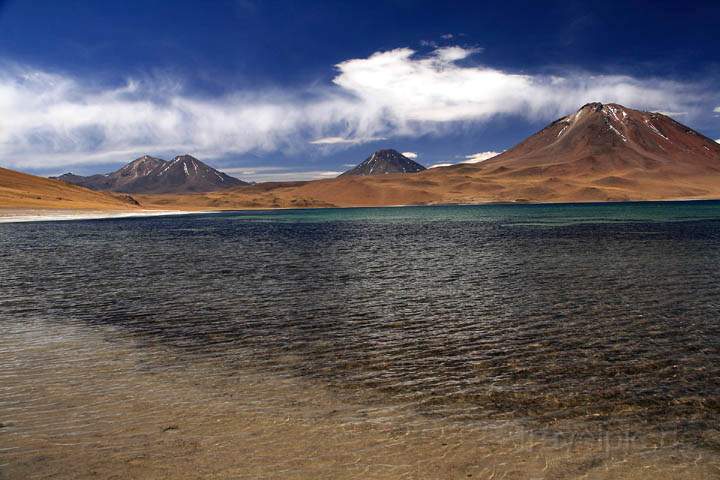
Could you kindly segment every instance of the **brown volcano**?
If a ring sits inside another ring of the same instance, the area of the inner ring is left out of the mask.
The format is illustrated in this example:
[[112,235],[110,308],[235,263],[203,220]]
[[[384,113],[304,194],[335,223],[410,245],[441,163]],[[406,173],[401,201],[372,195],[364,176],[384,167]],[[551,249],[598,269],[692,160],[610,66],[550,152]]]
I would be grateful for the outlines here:
[[663,176],[678,177],[706,174],[714,175],[720,172],[720,146],[716,142],[662,114],[637,111],[615,104],[590,103],[584,106],[574,114],[560,119],[506,152],[483,163],[482,170],[504,167],[514,171],[513,176],[566,175],[589,178],[606,174],[629,176],[641,179],[649,174],[653,177]]
[[504,153],[483,162],[430,169],[411,175],[389,174],[376,177],[344,176],[336,179],[297,183],[267,184],[235,189],[202,196],[143,198],[142,202],[157,203],[165,207],[180,201],[185,207],[222,208],[317,206],[344,206],[525,201],[552,202],[720,198],[720,144],[662,114],[638,111],[615,104],[590,103],[572,114],[557,120]]
[[498,193],[498,199],[557,200],[608,200],[694,198],[718,198],[720,194],[720,144],[662,114],[638,111],[615,104],[590,103],[573,114],[559,119],[511,149],[480,164],[448,167],[441,175],[469,174],[473,177],[480,177],[502,188]]
[[424,166],[406,157],[398,151],[391,149],[383,149],[375,152],[363,162],[351,169],[341,174],[340,176],[357,176],[382,175],[396,173],[415,173],[426,170]]

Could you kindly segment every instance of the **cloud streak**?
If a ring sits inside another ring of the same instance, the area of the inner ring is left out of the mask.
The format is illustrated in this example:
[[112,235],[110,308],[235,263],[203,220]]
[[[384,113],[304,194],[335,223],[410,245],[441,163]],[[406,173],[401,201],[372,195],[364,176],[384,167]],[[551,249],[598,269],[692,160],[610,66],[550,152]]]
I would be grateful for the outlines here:
[[354,144],[392,137],[442,134],[462,122],[486,122],[499,115],[515,115],[534,120],[554,118],[569,113],[588,101],[616,102],[642,109],[693,112],[702,97],[689,86],[666,80],[600,75],[569,71],[562,75],[540,75],[520,74],[468,63],[476,50],[454,46],[437,48],[430,55],[422,56],[408,47],[376,53],[366,58],[351,59],[338,64],[332,84],[301,91],[237,91],[214,98],[198,97],[184,88],[181,81],[131,80],[114,88],[101,88],[73,77],[20,66],[5,67],[0,74],[0,163],[17,168],[51,168],[80,164],[121,163],[145,152],[159,155],[190,152],[206,159],[242,154],[280,151],[286,154],[307,153],[309,149],[343,148]]
[[313,140],[308,143],[315,145],[340,145],[347,144],[351,145],[371,142],[376,141],[385,140],[385,137],[350,138],[347,138],[337,136],[333,136],[329,137],[324,137]]
[[465,156],[466,160],[460,163],[479,163],[494,157],[500,154],[502,152],[489,151],[481,152]]
[[246,181],[262,182],[275,181],[299,181],[323,179],[334,178],[341,174],[341,171],[316,170],[300,171],[291,170],[286,168],[274,166],[257,166],[253,167],[243,167],[224,169],[224,172],[242,179]]
[[[498,155],[503,152],[488,151],[484,152],[480,152],[464,156],[465,160],[458,163],[462,164],[470,164],[479,163],[494,157]],[[458,164],[453,162],[446,162],[432,165],[427,168],[435,168],[451,166]]]

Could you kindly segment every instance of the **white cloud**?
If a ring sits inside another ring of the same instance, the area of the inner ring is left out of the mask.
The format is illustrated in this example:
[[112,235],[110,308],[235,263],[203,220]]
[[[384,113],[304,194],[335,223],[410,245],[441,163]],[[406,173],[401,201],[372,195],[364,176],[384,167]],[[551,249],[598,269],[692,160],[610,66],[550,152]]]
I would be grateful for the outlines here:
[[349,60],[338,65],[340,73],[333,81],[345,90],[354,94],[366,104],[384,112],[384,120],[394,126],[396,131],[409,134],[421,130],[431,130],[441,124],[459,121],[483,121],[502,114],[517,114],[533,119],[552,118],[572,112],[588,101],[617,102],[632,107],[651,109],[661,107],[670,110],[684,110],[685,104],[680,99],[689,99],[692,95],[685,94],[681,84],[659,80],[640,80],[626,76],[595,75],[571,72],[564,76],[532,75],[517,74],[483,66],[463,66],[455,63],[473,54],[474,50],[458,47],[437,48],[429,57],[418,57],[412,49],[403,48],[374,54],[368,58]]
[[309,171],[296,171],[281,167],[273,166],[252,166],[250,167],[240,167],[223,169],[224,172],[246,181],[262,182],[283,181],[302,181],[336,177],[342,173],[338,171],[327,171],[323,170]]
[[366,143],[376,141],[385,140],[385,137],[350,138],[346,138],[336,136],[324,137],[313,140],[308,143],[315,145],[326,145],[349,144],[355,144]]
[[259,183],[262,182],[274,182],[303,181],[323,179],[334,178],[338,176],[343,172],[340,171],[291,171],[287,172],[267,173],[268,174],[260,173],[246,176],[241,178]]
[[719,106],[715,108],[714,111],[714,112],[719,113],[720,113],[720,106]]
[[415,152],[402,152],[401,154],[406,157],[413,160],[418,158],[418,154]]
[[131,82],[118,89],[98,89],[83,84],[72,78],[40,72],[15,69],[12,76],[6,71],[0,79],[0,161],[11,166],[30,167],[49,167],[85,163],[98,164],[129,160],[142,153],[189,152],[209,159],[228,152],[244,152],[252,150],[273,150],[282,145],[292,145],[293,135],[306,111],[302,108],[287,109],[283,100],[271,102],[262,97],[237,94],[213,100],[202,100],[183,95],[175,89],[160,93],[158,82]]
[[720,139],[717,139],[716,142],[719,143],[720,143]]
[[[466,164],[470,164],[479,163],[494,157],[498,155],[503,152],[487,151],[486,152],[482,152],[466,155],[464,160],[458,163]],[[435,164],[427,168],[447,167],[446,166],[456,165],[456,163],[438,163],[440,164]]]
[[690,112],[678,112],[664,111],[660,111],[656,113],[658,113],[671,117],[687,116]]
[[349,139],[341,137],[336,136],[332,137],[325,137],[316,139],[309,142],[310,144],[321,145],[327,144],[331,145],[336,144],[344,144],[348,143],[351,144],[357,142],[353,139]]
[[587,101],[617,102],[636,108],[691,112],[700,99],[691,86],[663,80],[590,74],[570,71],[557,76],[520,74],[462,62],[478,50],[451,46],[436,49],[424,57],[405,47],[339,63],[333,84],[302,91],[240,91],[213,98],[194,96],[176,80],[131,80],[115,88],[103,88],[74,77],[15,66],[0,68],[0,164],[21,168],[56,168],[76,164],[122,163],[142,154],[170,155],[187,152],[204,159],[255,152],[281,151],[287,154],[300,154],[314,148],[337,148],[388,137],[443,134],[459,122],[485,122],[499,115],[516,115],[535,120],[548,120],[572,112]]
[[261,173],[283,172],[287,172],[287,168],[275,166],[244,166],[242,167],[236,167],[223,169],[224,172],[229,174],[241,176],[248,175],[253,175]]
[[460,163],[478,163],[494,157],[500,154],[502,152],[489,151],[481,152],[465,156],[466,160]]

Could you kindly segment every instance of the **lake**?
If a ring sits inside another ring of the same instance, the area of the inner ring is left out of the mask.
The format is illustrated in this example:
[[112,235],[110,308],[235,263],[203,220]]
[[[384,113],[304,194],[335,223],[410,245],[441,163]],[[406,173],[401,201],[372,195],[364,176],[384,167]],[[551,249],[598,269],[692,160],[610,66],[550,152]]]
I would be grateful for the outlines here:
[[0,478],[112,478],[403,478],[720,478],[720,202],[649,202],[608,204],[500,205],[257,211],[81,221],[0,224]]

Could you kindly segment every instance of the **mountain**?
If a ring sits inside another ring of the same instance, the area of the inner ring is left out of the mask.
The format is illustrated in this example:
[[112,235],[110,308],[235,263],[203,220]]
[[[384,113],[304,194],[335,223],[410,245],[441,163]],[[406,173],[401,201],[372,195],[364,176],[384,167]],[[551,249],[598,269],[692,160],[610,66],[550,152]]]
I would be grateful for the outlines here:
[[[385,163],[384,158],[402,156],[396,152],[386,153],[377,152],[359,166],[365,175],[348,173],[337,178],[304,182],[263,183],[234,189],[223,189],[192,195],[133,195],[146,208],[179,209],[229,209],[291,207],[369,206],[425,204],[466,204],[490,202],[566,202],[689,199],[720,199],[720,144],[663,114],[635,110],[616,104],[591,103],[556,121],[496,157],[475,164],[460,164],[420,171],[412,175],[376,175],[377,168]],[[150,175],[127,173],[128,177],[158,176],[175,161],[174,176],[189,176],[198,164],[178,158],[153,168],[151,158],[146,160]],[[28,193],[25,197],[29,203],[35,193]],[[142,170],[141,163],[129,172]]]
[[[209,208],[283,207],[308,206],[367,206],[429,204],[466,204],[489,202],[561,202],[690,199],[720,199],[720,144],[663,114],[639,111],[614,104],[591,103],[558,120],[496,157],[475,164],[461,164],[425,170],[412,175],[373,175],[343,175],[337,178],[290,184],[282,183],[215,192],[206,195],[172,199],[177,202],[189,202],[186,207]],[[359,166],[366,168],[372,157]]]
[[71,173],[66,173],[57,177],[51,177],[49,178],[95,190],[109,190],[111,185],[111,181],[108,175],[98,174],[90,176],[82,176]]
[[380,175],[396,173],[416,173],[427,169],[418,163],[406,157],[397,151],[392,149],[384,149],[377,151],[357,166],[341,174],[340,176],[359,176]]
[[60,181],[0,168],[0,209],[8,208],[15,209],[56,209],[79,210],[113,210],[120,211],[137,209],[139,205],[135,199],[128,195],[94,191],[80,186],[70,184]]
[[482,179],[488,188],[495,188],[494,199],[502,201],[524,200],[533,201],[588,201],[711,198],[720,198],[720,145],[711,139],[661,113],[639,111],[616,104],[588,103],[572,114],[559,119],[504,153],[478,164],[453,166],[436,173],[440,176],[451,177],[460,174]]
[[558,175],[571,174],[590,178],[597,175],[622,173],[633,176],[661,175],[682,176],[720,172],[720,144],[663,114],[638,111],[615,104],[590,103],[583,106],[576,112],[552,123],[542,130],[509,150],[483,163],[483,169],[497,168],[512,169],[515,176]]
[[130,193],[181,193],[205,192],[248,184],[216,170],[190,155],[183,155],[175,157],[172,162],[146,155],[133,161],[116,171],[106,175],[79,176],[69,173],[56,177],[60,180],[96,190],[107,190]]

